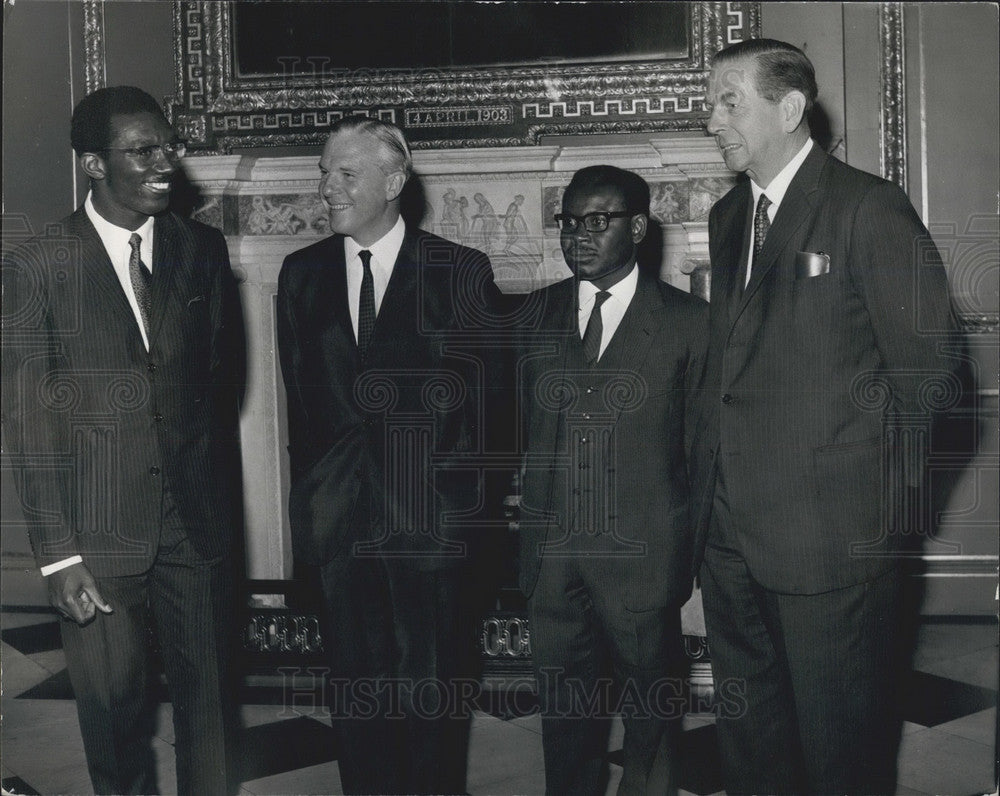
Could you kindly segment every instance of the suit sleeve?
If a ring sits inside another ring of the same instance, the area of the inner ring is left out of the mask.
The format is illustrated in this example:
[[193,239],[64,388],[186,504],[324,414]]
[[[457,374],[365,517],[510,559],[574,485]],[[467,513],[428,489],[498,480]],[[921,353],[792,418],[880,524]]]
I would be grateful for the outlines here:
[[70,381],[61,382],[57,377],[60,366],[58,342],[54,333],[47,278],[46,245],[44,240],[36,239],[35,243],[4,259],[2,267],[3,306],[2,378],[3,430],[3,454],[10,463],[36,562],[39,567],[55,563],[79,553],[72,525],[74,514],[71,498],[70,480],[71,474],[69,412],[59,410],[60,401],[72,401],[74,386]]
[[852,277],[862,294],[869,314],[876,345],[881,355],[884,375],[891,384],[897,411],[919,413],[926,411],[920,404],[920,394],[928,378],[954,371],[957,360],[949,360],[939,352],[939,344],[947,334],[957,329],[950,302],[947,277],[937,249],[903,191],[891,183],[881,182],[871,188],[859,204],[854,222],[849,258]]
[[685,423],[685,452],[687,459],[691,460],[694,444],[702,424],[703,392],[707,358],[709,331],[709,305],[699,299],[693,319],[689,342],[689,355],[688,364],[684,377]]
[[216,229],[209,232],[209,262],[215,266],[212,290],[212,317],[211,376],[214,390],[219,402],[218,410],[219,422],[230,425],[237,419],[244,395],[246,380],[246,341],[244,320],[237,282],[231,267],[228,250],[224,237]]
[[310,464],[312,458],[309,454],[309,421],[301,393],[302,360],[300,334],[296,316],[295,297],[291,286],[291,267],[287,258],[280,272],[278,284],[276,329],[280,366],[286,392],[290,472],[293,483]]

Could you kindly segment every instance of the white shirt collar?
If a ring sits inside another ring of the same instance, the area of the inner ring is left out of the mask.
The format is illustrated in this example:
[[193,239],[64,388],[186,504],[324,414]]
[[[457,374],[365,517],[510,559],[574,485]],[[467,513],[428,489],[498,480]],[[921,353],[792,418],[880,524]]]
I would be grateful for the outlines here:
[[393,227],[381,238],[370,246],[362,247],[352,238],[345,236],[344,242],[345,250],[345,261],[350,265],[355,262],[359,262],[358,253],[363,250],[372,251],[372,265],[373,271],[377,270],[381,271],[387,275],[391,273],[401,248],[405,232],[405,224],[402,217],[398,217]]
[[[85,212],[96,230],[116,269],[124,253],[126,264],[130,251],[129,242],[133,231],[117,226],[106,219],[96,210],[93,203],[92,192],[88,192],[84,205]],[[151,215],[142,226],[134,230],[141,237],[140,250],[140,257],[151,273],[153,268],[153,239],[154,219]]]
[[768,209],[768,214],[772,220],[792,180],[811,150],[814,142],[809,137],[806,142],[798,152],[775,177],[765,189],[760,187],[752,178],[750,181],[755,207],[761,194],[765,193],[772,204]]
[[[634,264],[628,275],[606,290],[612,295],[605,303],[612,301],[620,302],[627,307],[636,291],[638,279],[638,264]],[[578,290],[580,311],[585,310],[589,318],[590,308],[597,294],[601,290],[592,281],[580,280]]]

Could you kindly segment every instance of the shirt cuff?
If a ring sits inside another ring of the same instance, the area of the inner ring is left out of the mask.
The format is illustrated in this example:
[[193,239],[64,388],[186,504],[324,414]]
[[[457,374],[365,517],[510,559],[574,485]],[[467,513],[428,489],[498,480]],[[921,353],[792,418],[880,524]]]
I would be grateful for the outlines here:
[[70,557],[48,565],[42,566],[40,570],[42,576],[47,576],[70,566],[83,562],[82,556],[75,555]]

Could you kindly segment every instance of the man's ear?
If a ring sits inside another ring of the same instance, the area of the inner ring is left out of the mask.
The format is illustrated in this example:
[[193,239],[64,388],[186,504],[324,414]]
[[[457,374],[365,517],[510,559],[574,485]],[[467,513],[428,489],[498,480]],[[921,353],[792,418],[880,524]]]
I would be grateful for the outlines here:
[[648,219],[646,215],[642,214],[637,214],[630,219],[630,227],[633,241],[636,245],[643,240],[647,231]]
[[77,158],[84,172],[92,179],[99,180],[103,180],[106,175],[106,165],[103,158],[97,154],[92,152],[85,152]]
[[406,177],[402,171],[397,171],[388,176],[387,181],[386,194],[387,200],[391,202],[399,197],[402,191],[406,181]]
[[798,128],[802,122],[805,114],[806,100],[804,95],[801,91],[795,90],[791,90],[780,100],[783,128],[786,133],[794,132]]

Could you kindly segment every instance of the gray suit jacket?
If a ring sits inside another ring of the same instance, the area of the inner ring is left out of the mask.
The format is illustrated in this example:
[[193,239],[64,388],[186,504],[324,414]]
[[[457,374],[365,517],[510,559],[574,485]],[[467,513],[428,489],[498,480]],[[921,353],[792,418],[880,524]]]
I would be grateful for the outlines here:
[[[746,253],[753,203],[749,182],[743,180],[713,207],[709,221],[711,264],[711,338],[704,394],[705,426],[695,453],[701,521],[699,551],[703,549],[718,457],[725,457],[729,501],[742,526],[741,547],[754,577],[768,589],[790,593],[816,593],[858,583],[892,567],[899,536],[887,532],[895,524],[893,490],[921,483],[920,462],[910,461],[917,452],[893,442],[888,424],[901,415],[925,415],[958,396],[957,360],[946,357],[938,345],[954,330],[945,272],[935,245],[903,192],[893,184],[843,164],[814,146],[787,190],[745,290],[739,290],[740,264]],[[882,465],[891,460],[900,464],[887,471]]]
[[95,576],[133,575],[151,566],[159,538],[164,489],[168,487],[192,544],[205,556],[217,556],[230,549],[240,514],[238,404],[245,371],[242,316],[224,238],[218,231],[167,212],[155,219],[150,350],[146,351],[134,316],[96,230],[82,208],[4,258],[3,401],[4,450],[10,455],[34,553],[40,567],[78,553]]

